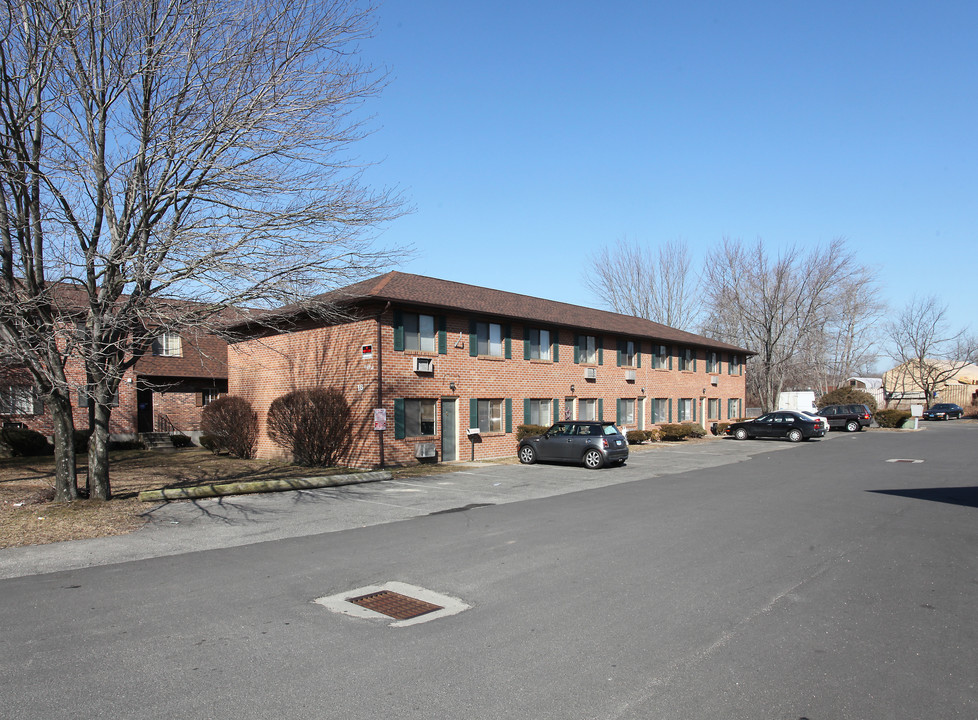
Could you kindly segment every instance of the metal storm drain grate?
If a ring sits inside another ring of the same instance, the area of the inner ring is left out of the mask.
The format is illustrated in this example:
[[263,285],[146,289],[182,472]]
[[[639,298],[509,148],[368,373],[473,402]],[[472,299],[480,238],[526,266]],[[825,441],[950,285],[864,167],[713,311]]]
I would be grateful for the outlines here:
[[392,581],[379,585],[367,586],[330,596],[318,598],[314,601],[335,613],[352,617],[376,621],[389,621],[390,627],[402,627],[430,621],[457,614],[471,607],[457,598],[401,582]]
[[428,613],[443,609],[443,607],[395,592],[384,590],[348,600],[346,601],[383,614],[398,620],[407,620]]

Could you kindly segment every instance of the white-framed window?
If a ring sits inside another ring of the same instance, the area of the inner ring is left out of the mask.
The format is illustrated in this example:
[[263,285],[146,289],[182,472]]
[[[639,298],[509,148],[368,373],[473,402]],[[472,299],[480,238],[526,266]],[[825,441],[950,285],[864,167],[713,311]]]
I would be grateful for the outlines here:
[[670,404],[670,400],[666,398],[656,398],[652,400],[652,423],[659,424],[671,422]]
[[713,351],[709,351],[706,355],[706,372],[709,374],[714,374],[718,372],[719,366],[719,356],[717,352]]
[[553,400],[549,399],[531,399],[526,401],[527,405],[525,414],[529,424],[542,425],[548,425],[554,422],[553,413]]
[[482,356],[503,357],[503,340],[502,327],[500,324],[484,322],[476,322],[476,328],[478,355]]
[[153,344],[153,352],[155,356],[170,357],[182,357],[182,343],[180,335],[174,332],[166,331],[156,339]]
[[708,401],[708,419],[716,421],[720,419],[720,398],[710,398]]
[[551,346],[550,331],[543,329],[534,329],[529,329],[529,356],[531,360],[550,360],[551,356]]
[[742,418],[741,411],[741,399],[738,398],[728,399],[728,419],[731,420]]
[[655,369],[668,369],[669,363],[669,349],[667,345],[653,345],[652,366]]
[[637,367],[637,354],[636,343],[632,341],[622,341],[621,346],[621,365],[625,367]]
[[626,426],[630,428],[637,428],[636,413],[636,398],[624,398],[619,401],[620,414],[616,422],[622,426]]
[[504,402],[500,399],[479,399],[477,404],[479,428],[482,433],[493,432],[503,432],[504,427],[503,422],[503,412]]
[[695,420],[693,399],[688,398],[682,398],[677,401],[677,422],[689,422]]
[[405,313],[403,317],[404,343],[405,350],[424,352],[436,352],[436,325],[434,316],[414,313]]
[[578,399],[578,420],[584,420],[593,421],[597,420],[597,399]]
[[36,395],[33,386],[17,385],[0,386],[0,414],[11,415],[35,415],[35,410]]
[[685,347],[687,348],[680,348],[677,354],[678,370],[683,371],[693,370],[693,366],[694,350],[691,348]]
[[[580,363],[585,364],[597,364],[598,360],[598,346],[596,336],[580,336],[579,357]],[[591,418],[580,418],[583,419],[593,419]]]
[[436,435],[436,399],[405,399],[404,403],[405,417],[405,435],[409,437]]
[[221,394],[219,390],[212,388],[208,389],[203,389],[201,392],[201,405],[206,406],[220,398]]
[[741,374],[741,360],[739,355],[735,354],[731,354],[729,358],[728,371],[729,375],[738,376]]

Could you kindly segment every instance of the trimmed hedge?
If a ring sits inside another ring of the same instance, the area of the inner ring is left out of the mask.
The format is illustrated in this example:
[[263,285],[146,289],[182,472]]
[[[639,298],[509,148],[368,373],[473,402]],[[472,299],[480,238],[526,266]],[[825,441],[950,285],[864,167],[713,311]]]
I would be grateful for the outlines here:
[[905,410],[889,409],[878,410],[873,416],[879,426],[883,428],[898,428],[907,420],[912,417],[911,413]]
[[36,457],[53,455],[54,449],[45,436],[37,431],[23,428],[4,428],[0,433],[0,441],[10,447],[11,455],[15,457]]
[[194,445],[192,438],[186,435],[178,434],[180,435],[171,435],[170,438],[175,448],[186,448],[193,447]]
[[691,423],[681,423],[679,424],[664,424],[659,426],[660,438],[664,441],[682,441],[688,438],[704,438],[707,432],[701,426]]
[[517,442],[521,441],[524,438],[529,436],[542,435],[550,426],[546,426],[529,424],[522,424],[517,426],[516,433],[516,438]]

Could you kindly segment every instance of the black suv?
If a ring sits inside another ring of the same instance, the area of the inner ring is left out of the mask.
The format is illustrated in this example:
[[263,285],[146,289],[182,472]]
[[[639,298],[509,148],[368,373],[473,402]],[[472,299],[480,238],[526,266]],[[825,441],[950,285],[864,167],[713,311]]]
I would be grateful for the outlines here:
[[830,429],[844,429],[849,432],[857,432],[870,425],[872,421],[872,413],[866,405],[859,404],[851,405],[831,405],[820,409],[818,414],[826,418]]

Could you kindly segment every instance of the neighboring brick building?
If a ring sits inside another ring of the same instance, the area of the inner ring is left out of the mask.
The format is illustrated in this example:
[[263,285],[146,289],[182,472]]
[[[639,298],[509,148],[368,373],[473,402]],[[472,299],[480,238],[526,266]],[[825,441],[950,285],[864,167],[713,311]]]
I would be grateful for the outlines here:
[[[118,402],[111,415],[110,432],[113,438],[133,437],[140,432],[179,432],[194,436],[198,434],[202,407],[227,391],[227,343],[219,337],[188,330],[181,335],[171,334],[162,336],[152,349],[127,371],[119,387]],[[17,423],[50,436],[53,432],[51,417],[36,394],[30,374],[24,369],[14,366],[0,366],[0,423]],[[76,389],[73,400],[74,428],[81,430],[90,428],[85,369],[80,361],[70,358],[66,370],[69,381]]]
[[[392,272],[322,296],[318,299],[345,307],[351,319],[329,323],[314,320],[297,309],[284,308],[274,314],[278,321],[288,320],[288,331],[272,331],[257,322],[236,327],[244,339],[228,347],[229,393],[251,401],[260,422],[259,457],[281,456],[284,452],[263,433],[269,406],[274,399],[294,389],[335,386],[345,392],[355,418],[354,445],[345,463],[363,467],[414,462],[417,454],[433,450],[441,460],[498,458],[516,453],[515,426],[526,423],[545,425],[562,418],[615,420],[625,429],[644,429],[663,422],[695,422],[703,425],[742,416],[745,390],[744,367],[747,350],[635,317],[421,276]],[[375,430],[375,409],[386,411],[386,431]],[[480,429],[470,439],[468,428]]]

